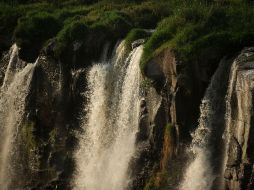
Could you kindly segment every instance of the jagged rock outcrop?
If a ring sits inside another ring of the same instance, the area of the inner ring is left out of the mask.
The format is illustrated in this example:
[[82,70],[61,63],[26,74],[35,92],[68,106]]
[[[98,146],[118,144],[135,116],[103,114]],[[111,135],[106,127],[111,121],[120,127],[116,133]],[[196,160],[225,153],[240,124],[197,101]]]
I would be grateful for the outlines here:
[[[146,124],[150,132],[147,148],[149,153],[146,154],[147,162],[145,169],[140,172],[136,181],[146,183],[146,189],[151,189],[165,187],[174,189],[178,186],[183,174],[187,157],[185,150],[185,146],[191,141],[190,132],[198,125],[199,109],[200,103],[205,90],[210,82],[210,79],[218,63],[212,66],[205,61],[191,64],[181,63],[173,51],[169,49],[166,49],[146,64],[144,72],[147,79],[145,79],[144,97],[147,113],[141,115],[140,124],[142,130]],[[167,126],[171,125],[171,130],[167,137]],[[219,134],[223,133],[224,128],[221,126]],[[174,170],[174,174],[170,173],[166,173]],[[223,150],[215,150],[221,153]],[[219,166],[214,169],[219,170]],[[138,189],[143,186],[140,184]],[[232,60],[225,60],[229,62]]]
[[[190,126],[196,126],[199,110],[198,109],[204,86],[202,84],[203,78],[200,78],[201,74],[197,74],[194,76],[187,76],[185,71],[181,65],[179,64],[175,55],[170,49],[165,49],[163,52],[148,62],[145,68],[144,73],[146,77],[143,82],[144,102],[141,106],[141,108],[145,105],[147,112],[141,113],[140,126],[140,132],[146,127],[150,132],[148,138],[139,143],[138,146],[144,146],[144,142],[146,142],[146,152],[143,156],[146,160],[140,161],[142,170],[135,170],[138,174],[134,181],[134,189],[140,189],[146,184],[147,189],[162,187],[164,184],[168,187],[175,188],[179,182],[186,157],[182,147],[184,142],[188,141],[189,137],[189,132]],[[198,85],[187,88],[186,81]],[[166,173],[169,171],[175,171],[174,175]],[[195,72],[199,73],[199,70]],[[142,155],[140,159],[142,160]]]
[[254,116],[253,107],[254,103],[253,100],[254,84],[253,86],[254,74],[254,48],[248,48],[243,50],[239,56],[235,60],[232,67],[231,72],[231,77],[228,91],[227,108],[228,113],[227,118],[227,126],[229,143],[227,144],[228,149],[226,157],[227,157],[226,167],[224,176],[226,180],[226,188],[230,190],[249,190],[254,189],[253,179],[254,171],[254,154],[253,150],[254,146],[254,131],[253,114]]

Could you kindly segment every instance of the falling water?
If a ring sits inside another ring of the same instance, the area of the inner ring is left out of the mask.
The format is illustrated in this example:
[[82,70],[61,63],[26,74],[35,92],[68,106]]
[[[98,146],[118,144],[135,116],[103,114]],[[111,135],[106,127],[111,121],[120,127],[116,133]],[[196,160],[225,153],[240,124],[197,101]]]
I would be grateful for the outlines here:
[[88,99],[87,112],[86,116],[83,120],[83,125],[84,131],[82,139],[80,141],[80,146],[76,156],[77,160],[78,168],[74,183],[75,189],[81,190],[122,190],[126,188],[130,179],[127,173],[129,162],[135,151],[135,136],[138,129],[139,107],[140,97],[139,93],[140,77],[139,64],[142,53],[142,46],[135,48],[126,60],[122,62],[123,50],[122,42],[117,49],[114,57],[108,64],[105,60],[103,63],[93,65],[88,74],[88,86],[89,92],[87,96]]
[[[229,65],[226,61],[222,61],[214,75],[202,101],[200,108],[199,126],[192,135],[193,139],[191,145],[191,155],[193,155],[193,159],[190,163],[185,172],[184,179],[180,186],[180,190],[209,190],[214,188],[214,184],[216,179],[220,183],[222,177],[220,176],[219,171],[215,172],[214,166],[222,165],[222,158],[215,160],[219,157],[215,155],[214,150],[219,148],[215,146],[218,141],[222,141],[223,127],[224,117],[223,108],[225,103],[224,99],[226,92],[227,79],[225,78],[229,69]],[[217,136],[216,138],[213,136]]]
[[8,64],[4,79],[2,87],[2,89],[6,87],[9,83],[10,85],[11,80],[12,80],[16,70],[16,67],[19,66],[18,62],[21,62],[18,57],[18,48],[16,44],[14,44],[10,49],[9,54],[10,58],[9,59],[9,64]]
[[13,66],[20,61],[17,56],[17,46],[13,46],[8,67],[6,71],[5,78],[2,86],[0,92],[0,128],[1,132],[0,137],[0,183],[0,189],[7,190],[10,183],[12,175],[15,171],[13,171],[11,160],[14,153],[14,144],[18,131],[18,127],[21,123],[24,112],[25,106],[25,100],[27,95],[29,91],[30,82],[31,82],[34,70],[36,64],[28,64],[22,69],[13,69]]

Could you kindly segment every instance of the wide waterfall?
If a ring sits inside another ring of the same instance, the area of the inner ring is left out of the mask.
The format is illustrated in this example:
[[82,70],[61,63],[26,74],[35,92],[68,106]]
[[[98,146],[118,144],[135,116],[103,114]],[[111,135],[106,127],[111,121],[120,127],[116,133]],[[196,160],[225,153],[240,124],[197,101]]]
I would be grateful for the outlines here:
[[135,151],[135,139],[138,128],[140,97],[140,76],[139,63],[143,50],[142,46],[135,48],[125,60],[124,57],[124,47],[123,42],[116,49],[113,54],[112,59],[108,60],[104,59],[101,63],[94,64],[90,69],[87,75],[88,87],[88,92],[86,96],[88,102],[85,108],[83,122],[83,132],[80,138],[80,146],[76,154],[77,171],[74,182],[74,188],[80,190],[121,190],[126,189],[131,179],[128,173],[128,169],[129,163]]
[[198,127],[192,135],[193,139],[190,148],[190,161],[184,175],[184,179],[180,186],[180,190],[203,190],[218,189],[222,188],[223,180],[222,167],[223,163],[223,159],[221,155],[223,152],[224,143],[223,136],[224,128],[225,98],[228,78],[227,80],[230,64],[224,60],[222,60],[217,70],[212,78],[209,86],[206,91],[200,107],[200,114],[199,123]]
[[25,109],[25,104],[26,98],[29,92],[30,85],[36,64],[26,64],[18,59],[18,49],[15,44],[11,49],[10,53],[9,63],[6,71],[4,80],[0,92],[0,131],[1,129],[0,138],[0,189],[9,189],[9,186],[12,180],[12,177],[15,172],[14,164],[12,159],[15,155],[15,148],[16,138],[18,134],[20,124],[21,124]]

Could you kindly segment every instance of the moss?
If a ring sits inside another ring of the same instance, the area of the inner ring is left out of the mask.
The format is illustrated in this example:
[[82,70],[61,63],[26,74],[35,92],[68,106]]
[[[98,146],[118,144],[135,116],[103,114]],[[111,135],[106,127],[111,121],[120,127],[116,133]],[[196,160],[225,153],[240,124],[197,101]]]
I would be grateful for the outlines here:
[[35,128],[36,124],[34,122],[30,121],[26,121],[23,126],[22,129],[22,136],[28,150],[31,151],[35,149],[36,149],[37,145],[37,143],[35,139],[35,134],[34,136]]
[[168,166],[170,161],[174,153],[175,146],[174,141],[175,136],[174,132],[174,128],[172,124],[170,123],[169,123],[165,126],[164,131],[164,138],[163,147],[161,155],[161,159],[159,164],[157,170],[154,170],[152,174],[149,179],[148,179],[146,184],[144,190],[164,190],[168,189],[167,184],[170,175],[169,174]]
[[52,145],[55,144],[57,136],[58,133],[57,128],[53,128],[53,129],[49,134],[49,141]]
[[141,87],[143,90],[148,91],[153,85],[153,81],[151,79],[147,78],[146,77],[143,81],[142,79]]

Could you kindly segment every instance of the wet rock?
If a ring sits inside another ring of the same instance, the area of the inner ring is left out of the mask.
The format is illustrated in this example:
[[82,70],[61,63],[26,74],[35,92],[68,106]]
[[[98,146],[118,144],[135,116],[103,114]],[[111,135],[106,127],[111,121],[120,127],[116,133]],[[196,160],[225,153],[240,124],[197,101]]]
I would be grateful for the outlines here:
[[228,154],[229,156],[228,155],[227,167],[231,167],[239,165],[241,161],[241,157],[242,153],[241,148],[239,144],[235,138],[233,136],[230,141]]
[[139,39],[135,41],[131,44],[132,48],[133,49],[145,43],[145,39]]
[[224,176],[225,179],[230,180],[233,178],[231,170],[227,168],[225,171]]
[[241,53],[234,61],[234,65],[231,71],[234,75],[231,75],[232,86],[231,90],[228,104],[231,111],[229,117],[230,124],[229,128],[230,140],[228,147],[228,153],[227,168],[225,172],[226,183],[227,189],[232,190],[238,190],[253,189],[253,177],[254,173],[253,169],[254,159],[254,154],[253,150],[254,146],[254,127],[253,129],[254,119],[253,109],[254,101],[254,82],[253,84],[254,76],[254,48],[245,48]]

